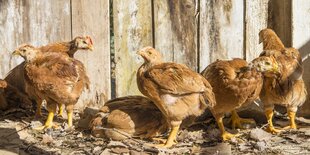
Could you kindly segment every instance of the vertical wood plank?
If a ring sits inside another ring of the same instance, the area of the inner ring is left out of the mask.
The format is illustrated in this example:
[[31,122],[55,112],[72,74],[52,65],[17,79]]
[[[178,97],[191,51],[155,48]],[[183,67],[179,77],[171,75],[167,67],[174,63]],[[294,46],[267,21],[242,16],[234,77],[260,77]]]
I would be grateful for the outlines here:
[[76,59],[81,60],[85,66],[89,77],[91,82],[90,91],[84,91],[78,103],[75,107],[81,110],[87,106],[100,107],[110,98],[111,90],[110,65],[110,45],[109,38],[110,40],[109,21],[109,0],[72,0],[72,34],[73,38],[79,35],[90,35],[94,43],[94,51],[90,52],[85,52],[81,51],[76,53]]
[[292,14],[291,6],[292,0],[270,0],[268,4],[268,27],[273,29],[280,38],[285,46],[287,47],[291,47],[292,45],[292,26],[291,22]]
[[[70,8],[70,0],[57,0],[53,1],[45,0],[40,1],[34,0],[21,1],[15,0],[1,0],[0,3],[0,44],[1,48],[0,50],[1,54],[0,56],[1,68],[0,72],[1,78],[5,77],[8,72],[17,65],[21,63],[23,59],[19,57],[11,57],[12,50],[13,50],[23,43],[29,43],[36,46],[47,44],[47,43],[62,40],[67,40],[71,39],[71,31]],[[19,71],[21,71],[22,66],[18,66],[17,69],[12,71],[7,79],[10,83],[14,85],[18,88],[23,89],[24,84],[22,80],[21,81],[23,74]]]
[[261,29],[267,28],[268,14],[268,0],[249,1],[245,0],[245,48],[246,60],[250,61],[256,57],[258,57],[259,53],[261,53],[263,48],[261,43],[260,45],[259,42],[259,33]]
[[115,61],[116,65],[115,72],[116,80],[115,78],[116,92],[116,96],[132,95],[140,93],[137,87],[136,78],[136,74],[138,67],[143,63],[143,59],[139,57],[135,52],[145,46],[152,46],[152,17],[151,0],[133,0],[129,1],[121,0],[114,0],[113,3],[114,32],[115,38],[114,42],[115,44]]
[[200,62],[199,67],[201,71],[209,64],[217,59],[243,58],[243,40],[244,23],[243,12],[244,8],[243,4],[243,0],[200,0],[200,36]]
[[[309,58],[310,50],[309,52],[310,46],[310,31],[309,27],[310,23],[310,18],[306,18],[310,16],[310,1],[306,0],[293,0],[292,3],[292,39],[293,47],[297,48],[300,52],[304,60],[303,63],[304,69],[304,73],[303,78],[306,84],[307,88],[308,94],[310,94],[310,69],[309,71],[310,63],[310,56]],[[308,96],[306,103],[300,108],[299,109],[299,113],[300,115],[310,117],[310,101]]]
[[195,17],[196,11],[195,9],[197,2],[196,0],[181,0],[183,1],[175,0],[154,0],[154,21],[155,41],[155,45],[156,49],[160,51],[163,55],[164,61],[171,61],[185,64],[194,70],[197,70],[197,21]]

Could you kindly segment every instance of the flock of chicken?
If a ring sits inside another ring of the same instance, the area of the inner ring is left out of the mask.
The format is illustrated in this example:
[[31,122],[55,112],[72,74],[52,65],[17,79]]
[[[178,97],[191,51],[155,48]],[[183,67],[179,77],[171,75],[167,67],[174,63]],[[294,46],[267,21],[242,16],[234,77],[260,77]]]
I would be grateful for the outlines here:
[[[141,138],[154,138],[170,129],[168,140],[156,138],[163,143],[155,146],[164,147],[172,147],[176,142],[177,134],[182,122],[192,119],[204,113],[207,108],[211,111],[219,127],[223,140],[228,140],[237,135],[232,134],[226,131],[222,119],[226,113],[231,113],[232,128],[242,128],[244,123],[256,123],[251,119],[244,119],[239,117],[236,109],[243,107],[259,98],[263,102],[266,115],[269,124],[266,130],[272,133],[277,133],[281,131],[273,126],[272,122],[274,103],[286,106],[291,125],[286,128],[296,129],[295,116],[298,107],[305,102],[307,94],[304,82],[302,78],[303,70],[300,55],[297,49],[285,47],[273,30],[264,28],[259,34],[260,41],[263,42],[263,52],[248,64],[245,60],[236,58],[232,60],[218,60],[212,63],[200,74],[193,71],[184,65],[170,62],[163,62],[160,52],[151,47],[146,47],[136,52],[145,60],[137,72],[137,83],[140,91],[144,96],[130,96],[117,98],[106,102],[97,115],[89,122],[89,126],[94,136],[102,136],[118,140],[124,139],[128,136],[137,136]],[[46,101],[49,114],[44,126],[36,128],[40,130],[53,127],[53,118],[55,114],[62,115],[64,103],[67,113],[68,125],[72,127],[72,110],[84,88],[89,88],[89,80],[82,63],[73,57],[75,52],[80,49],[85,50],[92,50],[92,40],[87,36],[85,37],[78,37],[69,42],[52,44],[38,48],[30,45],[24,45],[15,50],[12,54],[22,56],[25,60],[23,67],[23,73],[26,86],[25,90],[29,98],[36,101],[37,105],[36,115],[41,116],[41,102]],[[0,86],[4,88],[11,84],[1,81]]]

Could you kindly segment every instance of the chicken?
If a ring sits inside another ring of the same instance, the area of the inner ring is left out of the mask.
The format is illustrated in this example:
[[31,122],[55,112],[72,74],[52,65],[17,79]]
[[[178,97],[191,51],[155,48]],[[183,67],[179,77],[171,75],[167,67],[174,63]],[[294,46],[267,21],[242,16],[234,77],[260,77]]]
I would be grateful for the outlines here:
[[25,109],[29,109],[32,107],[32,103],[25,94],[22,93],[16,88],[9,83],[4,80],[0,80],[0,110],[7,110],[8,108],[15,107],[20,107]]
[[254,120],[250,119],[244,119],[239,117],[236,111],[239,108],[254,101],[254,100],[258,98],[260,92],[263,84],[263,78],[262,73],[266,76],[275,76],[278,71],[278,67],[277,63],[273,57],[262,57],[254,59],[249,65],[245,60],[236,58],[236,59],[224,61],[225,60],[218,60],[212,63],[206,68],[201,73],[210,83],[213,89],[214,94],[216,99],[216,105],[212,108],[210,110],[216,120],[221,132],[223,140],[228,140],[235,136],[237,136],[226,132],[222,120],[225,113],[232,112],[231,120],[232,124],[232,128],[238,127],[242,129],[242,123],[254,123]]
[[[72,41],[66,42],[62,42],[52,43],[41,47],[38,49],[44,53],[50,53],[57,52],[73,58],[75,53],[78,51],[76,50],[93,50],[93,44],[92,39],[88,36],[76,36]],[[38,116],[42,116],[41,112],[42,100],[33,97],[31,98],[35,98],[37,105],[36,114],[37,118]],[[61,116],[62,116],[63,112],[63,108],[62,103],[61,105],[57,105],[59,106],[59,110],[58,115]],[[89,89],[89,84],[88,85],[87,83],[86,88]],[[86,76],[85,79],[87,79]],[[89,83],[89,82],[90,81],[86,82]]]
[[295,117],[298,107],[302,105],[306,101],[307,91],[302,76],[303,72],[302,61],[298,50],[294,48],[285,48],[282,42],[273,30],[269,29],[264,29],[260,31],[259,36],[260,40],[263,44],[264,51],[259,55],[262,56],[271,55],[275,56],[276,60],[279,64],[280,76],[276,77],[265,77],[264,82],[263,88],[261,92],[260,97],[264,105],[265,112],[269,126],[268,126],[266,130],[274,134],[282,131],[277,129],[273,126],[272,120],[273,116],[274,103],[286,107],[289,119],[291,124],[283,129],[296,129]]
[[27,95],[21,92],[15,87],[12,84],[8,83],[7,82],[7,86],[4,90],[4,95],[5,99],[8,104],[8,108],[15,107],[15,108],[18,107],[25,109],[31,109],[32,107],[32,102]]
[[88,36],[77,36],[72,40],[68,42],[61,42],[53,43],[40,47],[40,50],[43,52],[57,52],[62,53],[69,56],[69,57],[73,58],[75,53],[79,50],[93,50],[93,44],[92,39]]
[[4,90],[7,86],[7,82],[6,81],[1,79],[0,82],[0,110],[6,110],[8,106],[8,104],[5,98],[4,91]]
[[104,107],[101,108],[99,113],[92,120],[89,125],[93,135],[97,137],[105,137],[110,138],[114,140],[120,140],[128,138],[124,134],[130,137],[151,138],[165,132],[168,127],[165,118],[159,110],[150,99],[140,96],[128,96],[126,97],[122,97],[111,100],[105,103]]
[[63,103],[66,107],[68,118],[68,126],[71,127],[72,125],[73,107],[78,100],[85,86],[89,80],[85,72],[85,69],[82,63],[79,61],[69,57],[64,57],[63,54],[55,52],[50,53],[46,53],[42,52],[39,48],[36,48],[30,45],[24,45],[14,51],[12,55],[18,55],[22,56],[25,60],[25,66],[24,75],[26,84],[25,88],[27,93],[41,100],[46,100],[47,104],[47,108],[49,112],[47,120],[43,126],[36,129],[43,129],[52,127],[53,123],[53,118],[56,111],[57,105]]
[[182,120],[189,116],[198,116],[202,114],[207,107],[213,107],[215,104],[215,100],[212,88],[206,79],[205,79],[199,74],[191,70],[184,65],[168,62],[162,62],[161,54],[152,47],[145,47],[136,53],[144,58],[144,62],[137,72],[137,80],[138,88],[142,94],[150,98],[161,111],[172,129],[165,144],[158,146],[169,147],[174,146],[174,142]]

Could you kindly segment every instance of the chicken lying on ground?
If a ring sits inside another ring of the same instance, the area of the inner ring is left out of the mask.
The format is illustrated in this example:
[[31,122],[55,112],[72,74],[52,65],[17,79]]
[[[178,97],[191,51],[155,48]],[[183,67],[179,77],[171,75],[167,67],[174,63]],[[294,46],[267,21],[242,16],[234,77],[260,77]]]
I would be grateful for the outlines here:
[[189,116],[198,116],[202,114],[207,107],[213,107],[215,104],[215,100],[212,88],[206,79],[199,74],[191,70],[184,65],[173,63],[163,62],[160,53],[151,47],[145,47],[137,53],[144,58],[144,64],[138,69],[137,76],[137,82],[140,92],[151,99],[164,115],[172,129],[165,144],[159,146],[170,147],[174,144],[182,120]]
[[7,86],[7,82],[6,81],[1,79],[0,82],[0,110],[6,110],[8,106],[8,104],[5,98],[4,90]]
[[263,29],[259,34],[260,42],[263,42],[263,47],[265,51],[259,56],[273,55],[276,59],[279,65],[280,76],[276,78],[270,77],[265,77],[262,91],[260,97],[264,105],[265,112],[269,125],[267,131],[273,133],[277,133],[282,130],[275,129],[272,122],[274,104],[285,106],[290,120],[290,125],[284,129],[292,128],[290,129],[296,129],[295,117],[298,107],[302,105],[306,101],[307,91],[304,82],[302,78],[303,72],[302,62],[299,51],[294,48],[285,48],[282,42],[273,30],[269,29]]
[[213,88],[217,104],[212,108],[210,108],[211,112],[215,118],[221,131],[223,140],[227,140],[231,139],[234,135],[226,132],[222,121],[225,113],[232,112],[231,120],[232,124],[232,128],[238,127],[242,129],[242,123],[255,123],[255,121],[251,119],[243,119],[238,116],[236,109],[241,107],[252,102],[257,99],[261,90],[263,83],[263,78],[262,73],[266,76],[274,76],[278,71],[278,67],[277,63],[273,57],[261,57],[253,60],[249,65],[245,60],[241,59],[235,59],[226,61],[218,60],[210,64],[207,68],[203,70],[201,74],[208,80]]
[[[92,39],[88,36],[77,36],[71,41],[65,42],[61,42],[53,43],[40,47],[39,50],[44,53],[52,53],[56,52],[65,55],[63,56],[68,56],[72,58],[73,58],[75,53],[79,50],[93,50],[93,46]],[[34,97],[31,97],[35,99],[37,104],[36,114],[37,118],[38,116],[42,116],[41,111],[42,104],[42,100],[41,100]],[[63,112],[63,108],[62,104],[60,103],[61,105],[58,105],[59,109],[58,115],[61,116],[62,116]],[[88,90],[89,88],[89,82],[88,80],[86,87]],[[89,78],[84,78],[87,79]]]
[[53,118],[58,104],[63,103],[66,107],[68,118],[68,124],[70,128],[72,125],[73,107],[78,100],[85,86],[89,80],[85,72],[83,64],[79,61],[69,57],[65,57],[61,54],[56,52],[52,53],[46,53],[39,51],[41,50],[30,45],[24,45],[14,51],[12,55],[18,55],[22,56],[25,60],[25,67],[24,74],[26,85],[26,92],[32,95],[41,100],[46,100],[47,104],[47,108],[49,112],[47,120],[44,126],[37,128],[38,129],[50,128],[53,124]]
[[105,103],[104,107],[101,108],[99,113],[92,120],[89,125],[93,135],[96,137],[103,137],[110,138],[114,140],[120,140],[125,139],[129,137],[137,137],[141,138],[146,139],[152,138],[166,131],[168,127],[165,118],[159,110],[150,99],[140,96],[128,96],[126,97],[122,97],[111,100]]

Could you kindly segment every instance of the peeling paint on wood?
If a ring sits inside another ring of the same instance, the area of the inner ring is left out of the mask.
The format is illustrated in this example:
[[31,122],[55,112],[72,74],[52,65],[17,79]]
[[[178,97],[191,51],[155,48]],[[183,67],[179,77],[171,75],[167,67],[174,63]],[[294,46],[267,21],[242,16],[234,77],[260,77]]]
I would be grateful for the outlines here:
[[261,29],[267,28],[268,14],[268,1],[270,0],[259,0],[255,1],[245,1],[245,46],[246,60],[250,61],[255,58],[259,56],[263,49],[262,44],[259,44],[259,33]]
[[193,0],[181,0],[183,1],[175,0],[159,0],[161,1],[154,0],[154,21],[155,41],[155,45],[156,49],[160,51],[163,55],[164,61],[171,61],[179,63],[185,64],[193,70],[197,70],[197,33],[198,28],[197,25],[197,21],[195,17],[196,11],[195,9],[197,1]]
[[146,46],[152,46],[152,17],[151,0],[136,0],[132,1],[118,0],[113,0],[113,10],[115,42],[115,61],[116,65],[115,72],[116,77],[115,81],[116,85],[116,95],[117,97],[121,96],[141,94],[137,88],[136,77],[136,73],[139,67],[142,63],[143,59],[136,54],[136,51]]
[[[293,0],[292,3],[292,39],[293,47],[297,48],[300,52],[302,56],[305,60],[303,62],[304,69],[304,73],[303,78],[306,84],[308,94],[310,94],[310,69],[309,71],[310,63],[310,57],[306,57],[310,54],[310,19],[306,17],[310,17],[310,1],[306,0]],[[306,116],[310,118],[310,100],[308,96],[306,103],[300,108],[298,113],[303,116]]]
[[239,58],[243,58],[243,27],[244,23],[243,18],[243,0],[201,0],[200,3],[200,39],[200,62],[199,67],[201,71],[209,64],[217,59],[229,59],[238,57]]
[[101,108],[105,102],[110,98],[111,91],[110,68],[110,48],[109,13],[109,0],[73,0],[72,3],[72,36],[74,37],[80,35],[90,35],[94,43],[94,51],[88,52],[80,51],[76,53],[75,58],[83,62],[86,68],[91,83],[90,87],[90,91],[84,91],[79,101],[74,107],[82,110],[86,107],[94,107]]

